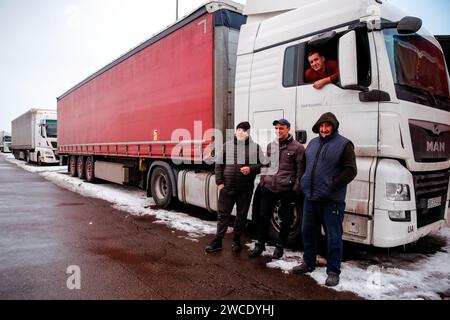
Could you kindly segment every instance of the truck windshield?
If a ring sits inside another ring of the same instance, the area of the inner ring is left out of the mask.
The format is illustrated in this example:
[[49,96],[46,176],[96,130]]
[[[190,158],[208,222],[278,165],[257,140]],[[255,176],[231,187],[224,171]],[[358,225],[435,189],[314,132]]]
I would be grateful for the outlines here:
[[56,138],[57,136],[57,121],[55,120],[47,120],[46,123],[45,127],[47,136],[49,138]]
[[11,142],[11,136],[4,136],[3,140],[5,141],[3,142]]
[[388,29],[383,31],[398,98],[404,100],[413,102],[448,111],[450,111],[450,99],[448,77],[443,52],[434,44],[426,39],[426,35],[413,34],[407,35],[401,35],[394,29]]

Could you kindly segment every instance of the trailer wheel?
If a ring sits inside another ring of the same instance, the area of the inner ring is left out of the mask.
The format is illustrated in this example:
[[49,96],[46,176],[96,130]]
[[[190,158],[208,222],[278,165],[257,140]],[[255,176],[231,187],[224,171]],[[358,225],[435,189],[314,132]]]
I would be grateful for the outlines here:
[[153,171],[151,177],[151,186],[152,196],[155,202],[159,207],[163,208],[167,208],[171,204],[172,200],[173,189],[170,179],[169,175],[166,169],[158,165]]
[[72,177],[76,177],[77,175],[77,164],[76,166],[77,161],[77,157],[73,155],[71,156],[70,157],[68,167],[69,175]]
[[94,164],[94,160],[92,156],[88,156],[85,163],[85,177],[86,181],[90,183],[94,183],[95,181],[95,176],[94,171],[95,167]]
[[[289,235],[287,241],[287,245],[293,247],[303,246],[302,239],[302,230],[303,208],[303,203],[302,198],[291,205],[290,210],[294,211],[293,212],[293,218],[291,224]],[[281,219],[278,212],[279,208],[279,204],[276,205],[270,224],[269,231],[269,238],[275,241],[278,239],[278,236],[281,229]]]
[[78,156],[77,163],[77,176],[81,179],[85,179],[85,160],[83,156]]

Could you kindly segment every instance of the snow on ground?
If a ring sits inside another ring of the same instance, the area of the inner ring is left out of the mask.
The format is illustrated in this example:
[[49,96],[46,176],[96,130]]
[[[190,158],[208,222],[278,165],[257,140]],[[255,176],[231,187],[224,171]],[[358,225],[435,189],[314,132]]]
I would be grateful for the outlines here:
[[[350,291],[368,299],[439,299],[450,296],[450,226],[428,237],[437,244],[436,249],[425,254],[421,252],[413,252],[387,254],[368,249],[359,257],[347,259],[342,265],[341,283],[333,289],[337,291]],[[194,241],[207,235],[213,235],[216,230],[216,223],[212,221],[205,221],[180,212],[151,209],[154,204],[153,200],[146,197],[145,192],[138,189],[109,184],[91,184],[83,182],[79,179],[68,176],[66,167],[52,166],[39,167],[16,160],[9,154],[0,154],[8,161],[28,171],[37,173],[59,186],[85,196],[102,199],[112,203],[114,208],[139,216],[152,216],[156,219],[155,223],[163,224],[173,229],[186,232],[189,240]],[[282,270],[285,274],[301,262],[302,252],[286,250],[283,259],[267,262],[267,267]],[[321,258],[315,271],[309,275],[321,285],[325,282],[326,275],[325,260]],[[269,256],[273,253],[274,247],[268,247],[263,255]],[[248,244],[249,248],[254,244]]]

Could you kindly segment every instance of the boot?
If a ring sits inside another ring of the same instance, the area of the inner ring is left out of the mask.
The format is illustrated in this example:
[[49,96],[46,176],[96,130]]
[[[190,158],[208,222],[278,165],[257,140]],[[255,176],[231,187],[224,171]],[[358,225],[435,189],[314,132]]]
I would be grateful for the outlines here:
[[279,259],[283,256],[284,252],[284,249],[282,245],[277,244],[272,256],[272,259]]
[[300,265],[293,267],[292,272],[292,273],[297,274],[303,274],[311,272],[315,269],[310,267],[304,263],[301,263]]
[[234,237],[234,239],[232,245],[232,251],[235,253],[240,253],[242,250],[242,246],[240,240],[240,238],[238,237]]
[[209,253],[216,252],[222,250],[222,239],[218,238],[216,238],[205,248],[205,252]]
[[265,249],[265,244],[260,242],[256,242],[254,249],[250,250],[248,253],[249,257],[252,258],[260,256]]
[[331,272],[329,272],[325,283],[326,286],[331,287],[337,286],[339,283],[340,277],[337,273]]

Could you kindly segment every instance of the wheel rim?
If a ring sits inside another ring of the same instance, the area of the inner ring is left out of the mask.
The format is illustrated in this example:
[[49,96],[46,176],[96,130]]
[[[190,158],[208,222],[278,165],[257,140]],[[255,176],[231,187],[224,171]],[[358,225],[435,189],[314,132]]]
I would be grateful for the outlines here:
[[93,175],[92,169],[93,169],[92,161],[89,158],[86,163],[86,178],[89,180],[91,180]]
[[80,177],[83,176],[83,161],[81,157],[78,160],[78,164],[77,162],[78,168],[77,168],[78,170],[78,174]]
[[[281,230],[281,218],[279,213],[280,203],[278,203],[275,208],[273,214],[271,221],[273,228],[278,232],[282,231]],[[299,215],[296,208],[294,208],[293,217],[290,228],[290,232],[298,225],[299,221]]]
[[168,184],[166,178],[161,174],[157,176],[156,182],[156,186],[155,191],[157,198],[161,199],[165,199],[167,197],[168,191]]
[[76,169],[75,158],[72,157],[70,160],[70,172],[73,176],[75,173]]

